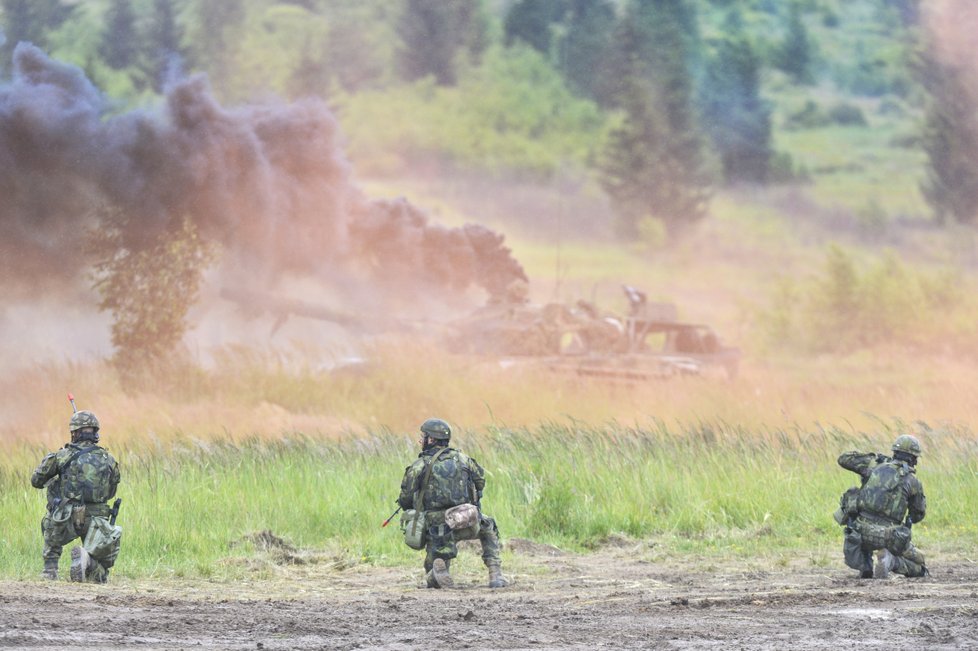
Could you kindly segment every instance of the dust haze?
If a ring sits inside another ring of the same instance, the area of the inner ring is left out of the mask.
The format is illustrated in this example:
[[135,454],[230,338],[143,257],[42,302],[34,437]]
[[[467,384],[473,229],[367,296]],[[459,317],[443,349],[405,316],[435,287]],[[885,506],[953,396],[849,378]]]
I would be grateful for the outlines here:
[[[52,60],[32,44],[20,43],[14,51],[12,79],[0,86],[0,270],[4,278],[3,338],[24,350],[23,328],[77,314],[65,343],[68,350],[106,347],[105,319],[97,319],[84,243],[86,230],[96,228],[107,209],[118,210],[130,218],[123,240],[132,249],[189,216],[205,238],[220,245],[220,261],[202,295],[215,300],[217,289],[229,286],[276,296],[302,285],[306,300],[328,301],[333,308],[359,314],[394,314],[420,304],[471,305],[501,296],[512,282],[527,277],[498,233],[474,223],[451,229],[434,223],[422,209],[403,198],[374,200],[357,187],[343,150],[341,132],[325,102],[313,100],[225,108],[217,103],[202,75],[180,80],[169,87],[161,106],[123,112],[76,67]],[[206,322],[208,304],[197,306],[195,317]],[[227,327],[228,315],[222,306],[216,319]]]

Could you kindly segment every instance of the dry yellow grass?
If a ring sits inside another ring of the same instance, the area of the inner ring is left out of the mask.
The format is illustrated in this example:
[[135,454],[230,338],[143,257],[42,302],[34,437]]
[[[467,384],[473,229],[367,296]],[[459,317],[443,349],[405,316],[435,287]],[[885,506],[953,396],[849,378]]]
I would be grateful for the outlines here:
[[924,358],[907,351],[888,350],[856,355],[758,361],[747,358],[736,381],[714,378],[679,378],[639,383],[610,382],[555,374],[531,364],[503,367],[496,360],[451,356],[429,345],[400,340],[371,349],[372,362],[355,372],[334,373],[309,367],[298,360],[285,361],[248,353],[226,355],[213,370],[193,369],[157,379],[143,388],[124,387],[108,364],[50,366],[22,371],[3,380],[0,405],[5,417],[0,427],[0,441],[21,441],[49,447],[63,442],[70,410],[64,393],[74,391],[80,407],[94,410],[102,420],[106,441],[138,439],[215,438],[236,440],[247,437],[276,438],[291,431],[328,439],[374,430],[414,433],[421,421],[436,414],[465,429],[478,430],[490,426],[534,426],[541,423],[580,420],[591,424],[718,421],[749,428],[826,425],[872,432],[879,419],[953,424],[975,430],[978,423],[973,407],[978,401],[978,369],[967,361],[935,356]]

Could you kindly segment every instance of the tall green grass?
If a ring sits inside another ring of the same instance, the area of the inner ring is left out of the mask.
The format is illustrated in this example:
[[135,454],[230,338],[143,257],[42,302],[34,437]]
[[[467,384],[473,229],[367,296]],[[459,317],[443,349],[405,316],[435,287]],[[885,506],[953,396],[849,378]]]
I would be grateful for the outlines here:
[[[850,449],[884,449],[903,423],[883,424],[880,437],[833,428],[749,430],[715,421],[672,425],[657,421],[642,427],[594,426],[572,421],[516,430],[497,428],[459,433],[456,443],[485,466],[489,478],[483,506],[498,522],[504,539],[519,536],[580,550],[598,546],[611,535],[662,539],[674,551],[747,555],[767,551],[807,549],[833,544],[840,534],[830,516],[840,493],[857,479],[836,465],[837,454]],[[340,441],[317,440],[297,434],[280,440],[204,441],[187,438],[164,444],[132,441],[115,452],[121,461],[124,540],[117,571],[124,576],[232,578],[252,569],[247,560],[258,552],[246,537],[267,529],[299,546],[350,563],[418,563],[418,554],[404,547],[396,527],[381,529],[380,524],[394,509],[402,470],[415,456],[414,440],[381,433]],[[973,506],[978,500],[978,443],[968,431],[930,431],[919,473],[929,496],[929,516],[914,532],[918,544],[966,545],[978,532]],[[0,466],[0,577],[30,577],[39,570],[41,541],[38,524],[43,511],[44,494],[29,487],[29,474],[44,451],[19,444],[9,447]]]

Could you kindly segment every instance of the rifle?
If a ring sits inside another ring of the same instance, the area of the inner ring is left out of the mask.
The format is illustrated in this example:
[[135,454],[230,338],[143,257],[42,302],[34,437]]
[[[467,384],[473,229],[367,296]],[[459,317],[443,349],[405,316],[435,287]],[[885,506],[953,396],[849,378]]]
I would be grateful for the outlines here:
[[110,511],[110,525],[114,526],[119,513],[121,503],[122,499],[118,497],[114,502],[111,510]]
[[401,511],[401,507],[399,506],[389,518],[383,522],[382,527],[383,528],[385,528],[396,515]]

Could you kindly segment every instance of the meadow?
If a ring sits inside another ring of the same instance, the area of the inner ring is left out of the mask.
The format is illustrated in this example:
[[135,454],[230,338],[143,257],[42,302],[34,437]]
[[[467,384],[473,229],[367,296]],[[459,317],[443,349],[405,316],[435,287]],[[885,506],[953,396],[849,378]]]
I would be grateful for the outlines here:
[[[513,376],[494,366],[472,366],[422,347],[413,351],[403,346],[387,353],[379,367],[352,375],[325,373],[244,353],[228,354],[219,368],[180,376],[137,391],[121,391],[109,368],[52,367],[19,377],[24,405],[37,404],[34,421],[3,426],[0,468],[0,576],[30,578],[38,572],[44,495],[29,486],[30,473],[45,452],[63,444],[66,404],[56,388],[72,378],[98,376],[103,381],[74,389],[103,419],[103,443],[118,457],[123,469],[121,524],[126,531],[117,573],[132,577],[195,577],[219,580],[272,573],[276,563],[407,564],[418,562],[417,554],[404,546],[396,526],[379,527],[394,509],[402,470],[417,455],[416,425],[431,414],[447,417],[457,426],[456,444],[483,464],[489,479],[483,507],[498,520],[504,539],[520,537],[582,552],[619,538],[653,543],[663,555],[783,558],[804,553],[815,564],[835,563],[840,531],[831,518],[840,493],[857,479],[836,465],[835,458],[846,449],[886,450],[898,432],[917,431],[926,446],[919,473],[929,496],[929,518],[914,529],[915,541],[928,550],[966,551],[978,530],[972,507],[978,500],[978,444],[965,416],[976,381],[962,378],[956,399],[946,382],[929,395],[891,384],[891,394],[853,374],[849,386],[811,381],[813,367],[774,379],[754,364],[736,383],[696,378],[629,386],[564,379],[529,371]],[[910,415],[845,414],[855,399],[874,396],[881,413]],[[954,418],[924,423],[915,421],[913,414],[934,413],[938,404],[954,407]],[[259,533],[267,530],[299,550],[268,550]],[[784,409],[801,406],[805,395],[811,403],[796,421]],[[844,377],[846,370],[829,369],[832,379]]]

